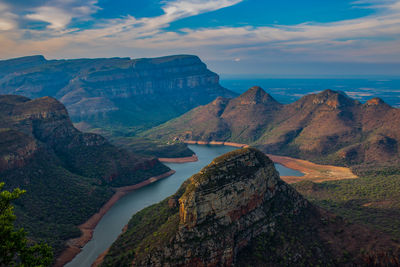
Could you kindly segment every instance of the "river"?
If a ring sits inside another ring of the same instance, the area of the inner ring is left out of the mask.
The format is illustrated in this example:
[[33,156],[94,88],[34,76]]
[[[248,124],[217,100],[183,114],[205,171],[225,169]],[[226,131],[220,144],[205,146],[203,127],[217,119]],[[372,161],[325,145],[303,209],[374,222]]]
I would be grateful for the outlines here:
[[[189,148],[195,152],[198,157],[198,162],[180,163],[164,163],[177,172],[173,175],[136,190],[123,197],[105,214],[96,227],[94,231],[92,240],[87,243],[79,254],[69,263],[64,266],[73,267],[89,267],[96,259],[104,251],[113,243],[132,216],[132,215],[146,207],[159,202],[169,196],[175,193],[182,183],[194,174],[198,172],[205,166],[211,162],[214,158],[238,148],[227,146],[217,146],[189,145]],[[290,169],[276,163],[276,168],[282,176],[303,176],[300,172]]]

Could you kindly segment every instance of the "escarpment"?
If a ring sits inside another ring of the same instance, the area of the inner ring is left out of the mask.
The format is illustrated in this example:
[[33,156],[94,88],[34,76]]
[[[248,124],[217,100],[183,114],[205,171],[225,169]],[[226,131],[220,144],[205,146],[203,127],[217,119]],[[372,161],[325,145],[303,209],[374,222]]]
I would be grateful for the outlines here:
[[67,239],[78,236],[80,232],[77,227],[98,211],[103,204],[114,194],[113,187],[132,185],[143,181],[151,177],[165,173],[170,170],[155,158],[141,157],[114,146],[100,135],[81,132],[74,127],[63,104],[51,97],[44,97],[32,100],[23,96],[3,95],[0,98],[0,180],[5,183],[6,188],[10,189],[18,187],[27,191],[17,204],[18,225],[24,227],[31,234],[30,238],[38,241],[44,240],[54,247],[56,256],[61,251]]
[[34,98],[38,97],[49,96],[55,97],[65,105],[71,117],[74,122],[86,122],[93,126],[107,128],[111,125],[120,127],[141,126],[149,127],[171,119],[199,105],[206,104],[219,96],[232,97],[236,94],[220,86],[218,75],[211,71],[207,67],[197,56],[185,55],[176,55],[157,58],[144,58],[140,59],[120,58],[61,60],[47,60],[42,56],[27,57],[0,61],[0,94],[16,94]]

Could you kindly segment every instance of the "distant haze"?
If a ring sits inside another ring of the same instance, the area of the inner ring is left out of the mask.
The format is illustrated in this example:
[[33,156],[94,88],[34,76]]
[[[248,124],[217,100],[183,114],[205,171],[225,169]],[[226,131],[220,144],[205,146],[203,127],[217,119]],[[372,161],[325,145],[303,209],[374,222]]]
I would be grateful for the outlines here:
[[312,93],[316,93],[326,89],[330,89],[344,92],[349,96],[362,102],[365,102],[370,99],[375,97],[379,97],[392,106],[396,107],[400,107],[400,79],[395,79],[374,77],[370,79],[337,79],[304,79],[284,79],[272,78],[268,79],[250,78],[237,79],[227,77],[221,79],[221,85],[240,94],[244,92],[249,88],[255,85],[262,87],[278,101],[285,104],[294,102],[303,96]]

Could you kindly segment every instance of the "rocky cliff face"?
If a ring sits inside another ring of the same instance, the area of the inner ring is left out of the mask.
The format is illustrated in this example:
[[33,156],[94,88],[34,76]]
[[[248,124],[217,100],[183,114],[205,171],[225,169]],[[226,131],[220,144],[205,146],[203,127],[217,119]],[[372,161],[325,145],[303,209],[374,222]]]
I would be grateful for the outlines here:
[[[144,159],[112,146],[106,139],[99,135],[87,133],[80,133],[73,125],[64,106],[58,101],[50,97],[45,97],[32,100],[21,96],[8,95],[0,97],[0,108],[2,112],[2,117],[0,124],[3,143],[1,153],[3,153],[2,162],[3,170],[20,166],[37,152],[47,150],[56,155],[70,171],[83,175],[99,178],[116,183],[118,177],[125,180],[138,170],[144,171],[152,168],[159,163],[153,159]],[[97,157],[85,160],[83,157],[97,153]],[[103,165],[100,169],[97,165]],[[121,183],[130,184],[126,181]],[[92,170],[90,175],[88,169]],[[97,170],[94,174],[93,169]]]
[[363,163],[375,163],[392,165],[397,164],[400,154],[398,147],[400,140],[400,110],[389,106],[380,99],[372,99],[363,104],[347,96],[343,93],[330,90],[305,96],[293,103],[284,105],[278,103],[262,89],[258,87],[253,87],[239,97],[232,99],[219,99],[208,105],[196,108],[178,118],[157,127],[144,134],[146,137],[170,140],[225,141],[250,144],[256,146],[269,153],[301,157],[313,160],[319,160],[326,159],[328,163],[351,165],[355,165]]
[[[231,152],[219,157],[185,182],[175,195],[134,215],[130,222],[125,233],[113,244],[105,258],[102,266],[303,266],[311,266],[319,264],[325,266],[342,266],[365,265],[369,259],[380,260],[379,264],[383,266],[390,261],[395,262],[399,259],[399,244],[386,240],[382,241],[377,234],[363,228],[359,228],[336,217],[325,213],[313,206],[291,187],[280,179],[271,160],[258,150],[251,148],[246,148]],[[374,247],[374,253],[386,250],[388,258],[371,256],[369,246]],[[343,228],[347,229],[345,234],[337,234],[343,232]],[[349,244],[360,244],[355,248]],[[346,232],[358,233],[352,235]]]
[[113,58],[107,59],[46,60],[41,56],[37,56],[0,61],[0,94],[17,94],[32,97],[54,96],[65,104],[71,116],[74,121],[84,121],[102,125],[121,124],[128,127],[145,124],[153,125],[172,118],[185,112],[196,106],[208,103],[219,96],[233,96],[235,94],[219,86],[219,76],[207,69],[206,65],[196,56],[184,55],[158,58],[148,59]]
[[[216,159],[201,171],[189,179],[176,194],[159,205],[168,205],[171,213],[167,218],[160,212],[156,221],[161,223],[152,226],[150,232],[132,238],[137,230],[149,219],[140,214],[138,219],[133,218],[126,233],[114,244],[103,266],[129,266],[128,262],[135,266],[230,266],[237,263],[239,252],[249,245],[256,237],[266,233],[271,234],[275,232],[278,224],[285,218],[302,218],[306,216],[315,217],[316,213],[313,207],[294,190],[280,179],[272,161],[259,151],[251,148],[246,148],[229,153]],[[120,244],[125,244],[121,252]],[[145,215],[150,212],[145,210]],[[130,246],[131,250],[126,251]]]
[[259,151],[252,149],[244,149],[229,154],[215,160],[198,174],[190,178],[184,194],[179,199],[179,228],[171,245],[164,248],[158,252],[154,252],[142,261],[134,262],[140,267],[142,263],[160,265],[164,262],[168,262],[171,266],[200,264],[218,266],[229,266],[235,263],[238,252],[247,245],[254,238],[262,233],[273,232],[279,217],[297,215],[304,212],[310,204],[300,196],[297,192],[280,180],[279,175],[275,170],[272,162]]
[[80,234],[76,226],[82,223],[95,213],[110,198],[113,193],[112,187],[132,185],[170,170],[154,158],[143,158],[113,146],[106,139],[99,135],[79,132],[73,125],[64,106],[54,98],[45,97],[32,100],[23,96],[3,95],[0,99],[0,177],[8,189],[17,187],[27,190],[27,194],[19,201],[16,210],[19,219],[18,223],[30,232],[32,238],[38,240],[45,240],[54,246],[57,255],[63,246],[63,242]]

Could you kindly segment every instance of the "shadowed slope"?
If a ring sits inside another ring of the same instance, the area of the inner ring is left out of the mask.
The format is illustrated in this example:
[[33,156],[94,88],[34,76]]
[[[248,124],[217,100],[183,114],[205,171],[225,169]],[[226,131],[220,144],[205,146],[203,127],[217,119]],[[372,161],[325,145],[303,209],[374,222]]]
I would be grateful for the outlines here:
[[153,158],[142,158],[115,147],[100,135],[83,133],[74,128],[66,110],[62,104],[53,98],[47,97],[32,100],[21,96],[6,95],[0,97],[0,177],[6,184],[7,188],[19,187],[28,191],[17,203],[18,223],[27,229],[33,239],[44,239],[55,247],[57,253],[61,250],[64,241],[71,237],[78,236],[80,232],[76,226],[82,223],[95,213],[113,194],[112,186],[122,186],[138,183],[148,178],[168,171],[169,169]]

